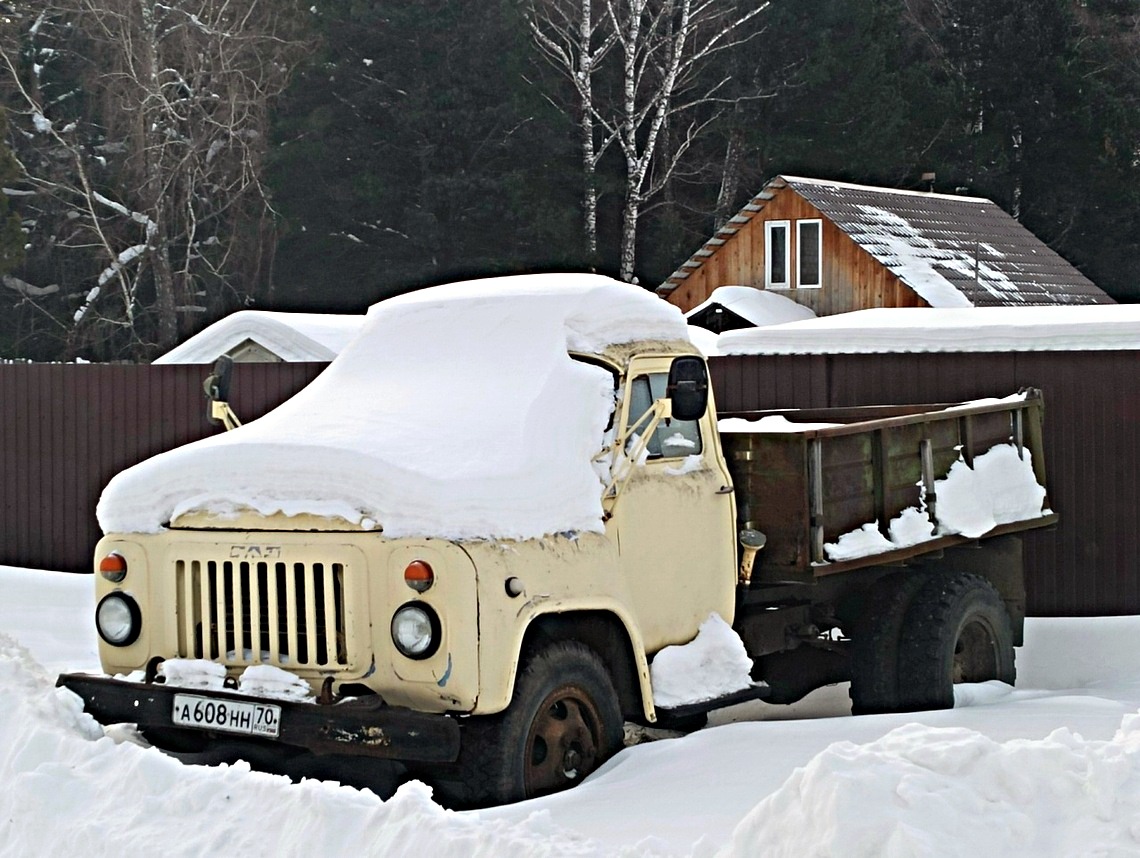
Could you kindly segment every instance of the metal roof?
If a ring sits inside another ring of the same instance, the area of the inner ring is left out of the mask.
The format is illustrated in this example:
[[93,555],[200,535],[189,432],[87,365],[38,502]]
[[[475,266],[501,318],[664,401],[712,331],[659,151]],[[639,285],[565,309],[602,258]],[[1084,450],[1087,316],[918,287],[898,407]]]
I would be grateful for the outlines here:
[[1112,298],[996,204],[983,198],[899,190],[781,175],[773,180],[734,218],[658,290],[666,295],[742,226],[753,218],[782,189],[789,188],[820,210],[834,224],[932,306],[998,306],[1115,303]]

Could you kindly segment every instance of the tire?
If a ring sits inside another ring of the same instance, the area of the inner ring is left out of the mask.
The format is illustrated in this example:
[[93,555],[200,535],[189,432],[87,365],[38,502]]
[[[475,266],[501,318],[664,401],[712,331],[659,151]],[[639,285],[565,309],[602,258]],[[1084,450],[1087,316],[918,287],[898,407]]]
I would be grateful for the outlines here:
[[994,586],[984,577],[972,574],[934,576],[916,595],[907,613],[900,645],[899,666],[900,711],[910,711],[953,708],[954,702],[953,684],[963,682],[981,682],[995,679],[1013,685],[1015,677],[1012,625],[1006,608]]
[[914,598],[928,579],[923,574],[903,574],[885,578],[873,584],[852,631],[851,697],[853,714],[874,714],[900,711],[899,672],[900,639],[908,610]]
[[455,780],[440,787],[448,803],[458,807],[475,807],[507,803],[548,794],[573,786],[595,770],[622,747],[624,724],[615,687],[601,659],[591,648],[576,642],[563,642],[547,646],[532,656],[521,670],[509,708],[500,715],[469,719],[464,725],[461,752]]

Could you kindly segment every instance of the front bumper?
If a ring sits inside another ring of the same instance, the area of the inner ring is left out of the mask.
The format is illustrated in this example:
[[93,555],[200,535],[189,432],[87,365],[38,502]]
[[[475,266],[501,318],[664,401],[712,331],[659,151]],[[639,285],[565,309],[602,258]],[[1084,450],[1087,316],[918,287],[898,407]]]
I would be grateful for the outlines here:
[[275,738],[249,737],[249,741],[276,743],[320,754],[356,755],[407,762],[450,763],[458,759],[460,744],[459,722],[449,715],[424,713],[384,704],[379,697],[362,697],[328,705],[256,698],[232,692],[171,687],[163,684],[135,682],[84,674],[61,674],[56,683],[81,696],[85,710],[101,724],[132,723],[155,745],[164,747],[163,737],[171,736],[230,742],[247,737],[173,725],[172,717],[175,694],[182,693],[224,701],[273,704],[281,707],[279,735]]

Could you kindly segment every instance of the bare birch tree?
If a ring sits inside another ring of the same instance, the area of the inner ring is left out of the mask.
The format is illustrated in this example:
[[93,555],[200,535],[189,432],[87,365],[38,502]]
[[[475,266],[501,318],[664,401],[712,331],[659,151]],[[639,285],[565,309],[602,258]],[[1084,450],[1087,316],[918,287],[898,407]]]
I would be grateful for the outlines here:
[[304,48],[295,26],[297,11],[289,4],[259,0],[241,3],[216,0],[50,0],[24,8],[24,14],[7,24],[0,50],[14,149],[23,167],[21,207],[29,233],[30,255],[72,253],[76,258],[62,287],[77,304],[59,321],[72,343],[112,341],[116,352],[141,357],[170,348],[199,313],[239,303],[254,287],[269,250],[269,204],[261,181],[270,107]]
[[584,245],[588,258],[595,259],[597,252],[597,167],[612,138],[598,138],[598,124],[595,119],[594,78],[607,54],[616,42],[616,34],[606,26],[609,22],[603,0],[529,0],[529,23],[535,43],[547,60],[570,81],[573,87],[583,174],[583,223]]
[[[624,162],[624,199],[622,213],[619,274],[626,281],[634,278],[639,220],[647,203],[669,185],[694,142],[731,100],[723,94],[730,76],[708,73],[712,58],[742,43],[745,25],[768,7],[769,2],[739,2],[732,0],[580,0],[535,0],[530,21],[538,44],[560,72],[574,83],[579,115],[590,118],[590,151],[595,159],[610,145],[616,145]],[[615,55],[612,74],[616,81],[604,98],[585,83],[600,72],[606,52]],[[576,36],[570,51],[565,33]],[[592,156],[584,151],[584,163]]]

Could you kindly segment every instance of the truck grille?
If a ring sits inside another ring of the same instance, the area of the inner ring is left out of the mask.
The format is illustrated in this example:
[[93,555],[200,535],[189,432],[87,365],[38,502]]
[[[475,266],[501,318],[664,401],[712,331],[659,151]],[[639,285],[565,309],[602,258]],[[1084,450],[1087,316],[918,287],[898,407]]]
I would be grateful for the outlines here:
[[303,563],[299,562],[178,560],[176,564],[179,627],[178,648],[180,657],[210,659],[237,666],[260,663],[278,664],[293,667],[342,667],[348,665],[345,600],[345,566],[340,563]]

